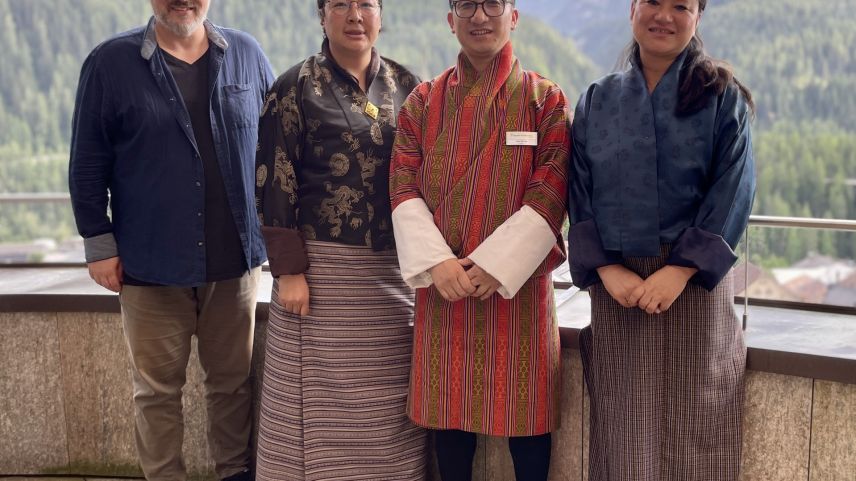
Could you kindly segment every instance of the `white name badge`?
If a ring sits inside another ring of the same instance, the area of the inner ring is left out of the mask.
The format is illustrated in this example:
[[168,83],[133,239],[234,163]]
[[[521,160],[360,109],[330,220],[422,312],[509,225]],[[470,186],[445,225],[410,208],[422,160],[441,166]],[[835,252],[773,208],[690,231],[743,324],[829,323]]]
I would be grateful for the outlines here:
[[506,132],[506,146],[537,146],[537,132],[509,131],[511,132]]

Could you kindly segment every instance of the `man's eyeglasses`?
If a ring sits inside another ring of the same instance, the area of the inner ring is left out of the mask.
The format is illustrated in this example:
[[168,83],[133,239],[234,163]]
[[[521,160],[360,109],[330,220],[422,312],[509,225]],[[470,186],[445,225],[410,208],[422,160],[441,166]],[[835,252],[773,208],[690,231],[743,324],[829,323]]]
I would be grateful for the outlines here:
[[487,17],[497,17],[502,16],[505,10],[507,1],[501,0],[487,0],[480,2],[465,0],[460,0],[453,3],[453,8],[456,15],[462,18],[472,18],[476,13],[479,7],[479,5]]
[[326,2],[330,7],[331,12],[340,16],[346,16],[351,7],[351,4],[356,4],[360,13],[364,16],[374,16],[378,14],[380,10],[380,6],[375,1],[361,0],[363,1],[352,0],[348,1],[344,0],[333,0]]

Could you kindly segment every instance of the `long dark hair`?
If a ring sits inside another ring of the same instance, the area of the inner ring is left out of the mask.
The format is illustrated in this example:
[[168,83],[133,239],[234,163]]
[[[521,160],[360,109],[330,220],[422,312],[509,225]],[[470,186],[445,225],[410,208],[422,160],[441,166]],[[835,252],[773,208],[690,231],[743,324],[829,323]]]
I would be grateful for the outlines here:
[[[675,112],[677,116],[685,116],[693,114],[705,108],[712,97],[721,95],[732,82],[737,87],[747,103],[752,113],[756,110],[751,91],[734,76],[732,67],[724,61],[712,57],[706,53],[701,37],[697,30],[686,49],[687,54],[679,78],[679,97]],[[641,66],[640,49],[638,44],[634,38],[625,49],[619,62],[621,66],[637,65]],[[699,6],[699,13],[703,12],[708,0],[698,0]]]

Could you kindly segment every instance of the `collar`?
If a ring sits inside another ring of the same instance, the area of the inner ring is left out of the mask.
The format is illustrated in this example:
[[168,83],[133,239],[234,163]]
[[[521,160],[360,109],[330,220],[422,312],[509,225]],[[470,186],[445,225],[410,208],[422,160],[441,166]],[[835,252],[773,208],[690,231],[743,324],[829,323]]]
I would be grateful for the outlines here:
[[463,51],[459,52],[456,68],[456,74],[450,80],[450,87],[459,84],[466,86],[472,85],[481,78],[493,79],[500,84],[504,83],[510,74],[516,64],[511,41],[508,41],[500,51],[482,72],[477,71],[473,66]]
[[[155,29],[156,18],[152,16],[147,25],[143,35],[143,41],[140,53],[145,60],[150,60],[158,46],[156,38]],[[217,27],[206,18],[202,24],[206,31],[209,41],[225,51],[228,47],[228,43],[219,28]]]
[[[661,84],[663,89],[670,90],[678,87],[679,78],[684,66],[688,50],[684,49],[672,62],[655,89],[655,92],[661,90]],[[647,93],[647,85],[639,58],[632,58],[630,65],[630,72],[638,83],[639,81]]]
[[[329,39],[325,38],[322,44],[322,49],[321,53],[325,59],[329,62],[330,66],[344,78],[352,80],[355,84],[360,85],[357,79],[337,63],[331,52],[329,45]],[[369,89],[373,81],[377,76],[380,70],[381,64],[381,60],[379,55],[374,47],[372,47],[370,63],[367,70],[366,85],[366,92]]]

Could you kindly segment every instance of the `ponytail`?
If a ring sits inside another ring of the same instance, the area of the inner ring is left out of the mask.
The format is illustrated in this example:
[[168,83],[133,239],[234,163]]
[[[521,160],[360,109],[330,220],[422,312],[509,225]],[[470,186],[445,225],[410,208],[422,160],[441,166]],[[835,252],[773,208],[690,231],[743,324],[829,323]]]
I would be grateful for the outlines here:
[[680,73],[679,83],[678,100],[676,108],[676,115],[680,117],[694,114],[706,107],[711,97],[715,97],[724,93],[729,84],[733,83],[737,87],[747,103],[751,112],[756,111],[752,95],[748,88],[735,78],[731,66],[724,62],[709,56],[705,51],[701,39],[696,32],[686,49],[686,57]]

